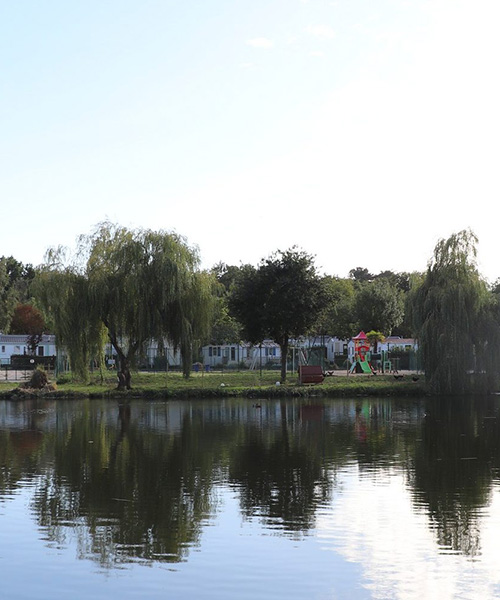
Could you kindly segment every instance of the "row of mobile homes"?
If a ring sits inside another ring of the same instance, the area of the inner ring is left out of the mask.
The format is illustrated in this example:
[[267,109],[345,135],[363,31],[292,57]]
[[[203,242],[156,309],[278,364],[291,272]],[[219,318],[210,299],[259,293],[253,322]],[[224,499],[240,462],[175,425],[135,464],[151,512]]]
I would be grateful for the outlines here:
[[[266,340],[260,344],[253,345],[246,343],[213,345],[209,345],[202,348],[202,360],[204,365],[212,367],[231,367],[254,368],[279,366],[281,362],[281,350],[278,344],[270,340]],[[303,356],[305,361],[315,361],[326,365],[335,361],[335,357],[346,354],[347,350],[347,342],[331,336],[319,336],[290,341],[290,349],[294,357],[293,361],[295,365],[300,362],[299,355]]]

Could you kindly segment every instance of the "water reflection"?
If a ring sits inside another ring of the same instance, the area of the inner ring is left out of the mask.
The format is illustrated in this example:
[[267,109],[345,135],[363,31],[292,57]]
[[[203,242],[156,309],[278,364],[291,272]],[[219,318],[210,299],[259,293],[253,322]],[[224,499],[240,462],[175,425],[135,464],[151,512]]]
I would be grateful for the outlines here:
[[98,557],[103,563],[132,559],[178,561],[184,558],[189,548],[198,542],[201,522],[208,517],[213,509],[212,492],[214,474],[224,452],[225,432],[202,427],[200,415],[185,413],[177,431],[142,429],[129,404],[115,408],[116,422],[111,421],[112,410],[105,414],[89,409],[71,421],[54,446],[54,467],[39,483],[33,507],[41,524],[51,538],[58,539],[61,524],[85,522],[85,538],[80,540],[83,554]]
[[[424,566],[439,565],[438,556],[455,555],[478,559],[494,542],[483,534],[486,520],[497,524],[493,506],[498,506],[499,438],[498,399],[494,397],[478,401],[467,399],[421,401],[407,400],[263,401],[259,406],[243,400],[218,402],[118,403],[94,401],[48,403],[36,401],[0,404],[0,502],[9,502],[10,495],[29,481],[35,488],[29,506],[47,541],[62,549],[73,539],[80,558],[90,558],[106,568],[128,563],[179,563],[188,559],[193,549],[201,546],[207,526],[223,519],[223,495],[230,487],[237,496],[242,520],[257,520],[263,528],[292,538],[312,536],[348,560],[363,563],[366,585],[374,597],[385,597],[388,584],[397,597],[418,597],[417,572],[423,577]],[[403,573],[414,563],[414,574]]]
[[46,404],[43,409],[39,409],[34,401],[21,403],[21,405],[4,403],[2,414],[2,423],[0,427],[0,503],[8,495],[18,488],[20,481],[32,478],[39,472],[39,467],[45,456],[45,437],[42,431],[43,423],[51,404]]
[[[232,453],[229,465],[229,481],[237,483],[240,490],[242,512],[248,516],[258,514],[274,526],[280,525],[285,531],[303,531],[313,527],[316,507],[320,504],[328,500],[332,486],[332,479],[324,465],[325,441],[325,432],[321,424],[321,407],[301,407],[300,418],[300,435],[296,430],[297,423],[296,415],[289,410],[286,401],[279,405],[279,420],[271,431],[267,428],[256,427],[250,423],[244,425],[241,434],[241,441]],[[317,427],[303,427],[304,422],[310,425],[308,421],[317,412],[320,416]]]
[[428,508],[431,525],[435,529],[439,546],[444,550],[460,552],[473,557],[480,553],[480,528],[481,510],[491,502],[492,484],[498,472],[499,440],[498,402],[496,398],[473,401],[469,398],[458,398],[453,401],[435,400],[428,409],[422,427],[422,439],[415,449],[410,481],[414,492],[414,501]]

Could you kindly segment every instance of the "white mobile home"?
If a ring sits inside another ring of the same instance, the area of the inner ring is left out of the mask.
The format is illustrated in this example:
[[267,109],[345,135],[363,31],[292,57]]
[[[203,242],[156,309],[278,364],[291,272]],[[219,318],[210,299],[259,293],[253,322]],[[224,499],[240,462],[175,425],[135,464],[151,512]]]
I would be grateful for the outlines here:
[[[17,355],[29,355],[28,338],[30,337],[26,335],[20,335],[0,334],[0,364],[9,366],[12,356]],[[36,356],[56,356],[56,343],[54,335],[44,334],[39,344],[36,349]]]
[[281,359],[280,349],[279,345],[269,340],[265,340],[261,345],[252,345],[248,343],[211,345],[205,346],[202,349],[203,364],[212,367],[220,367],[224,366],[235,367],[239,365],[248,368],[254,368],[260,365],[267,366],[271,363],[279,364]]
[[324,348],[324,358],[327,362],[332,363],[334,362],[336,356],[347,354],[347,341],[338,338],[333,336],[326,335],[321,336],[305,338],[301,344],[301,347],[306,350],[313,348]]
[[418,343],[415,339],[411,338],[403,338],[399,336],[390,336],[386,337],[384,341],[378,343],[378,351],[393,351],[397,350],[408,351],[416,351],[418,348]]

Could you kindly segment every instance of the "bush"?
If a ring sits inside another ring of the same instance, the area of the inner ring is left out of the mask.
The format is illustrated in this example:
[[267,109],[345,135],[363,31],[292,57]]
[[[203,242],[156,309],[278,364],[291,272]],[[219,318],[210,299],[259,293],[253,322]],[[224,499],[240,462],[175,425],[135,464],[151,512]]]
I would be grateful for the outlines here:
[[59,385],[69,384],[72,383],[73,379],[71,372],[68,372],[70,371],[59,374],[55,382]]
[[38,368],[34,370],[28,385],[29,388],[37,389],[41,389],[49,383],[47,372],[41,368]]

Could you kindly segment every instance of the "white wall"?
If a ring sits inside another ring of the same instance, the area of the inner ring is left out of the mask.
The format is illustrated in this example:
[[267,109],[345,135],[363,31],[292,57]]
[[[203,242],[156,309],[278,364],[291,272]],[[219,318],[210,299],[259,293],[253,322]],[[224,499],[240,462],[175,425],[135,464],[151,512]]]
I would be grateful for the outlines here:
[[[0,334],[0,364],[10,364],[11,356],[18,354],[24,355],[29,353],[27,341],[28,336],[24,335],[14,335]],[[55,335],[44,335],[41,342],[38,346],[36,352],[36,356],[55,356],[56,352]]]

